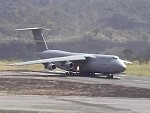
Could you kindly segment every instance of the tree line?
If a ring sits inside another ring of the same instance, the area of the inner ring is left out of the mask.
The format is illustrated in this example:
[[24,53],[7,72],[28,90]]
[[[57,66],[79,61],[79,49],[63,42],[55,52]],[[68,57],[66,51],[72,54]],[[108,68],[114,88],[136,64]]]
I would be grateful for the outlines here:
[[1,52],[0,58],[4,59],[9,58],[31,59],[35,57],[33,54],[35,51],[34,40],[31,41],[31,32],[18,32],[13,30],[17,28],[30,27],[45,27],[51,29],[50,31],[44,32],[46,39],[49,44],[50,48],[59,49],[61,48],[65,50],[71,51],[108,54],[115,54],[121,57],[128,59],[138,59],[142,58],[147,59],[149,58],[150,49],[149,45],[150,41],[150,6],[150,0],[94,0],[91,3],[91,0],[30,0],[0,0],[0,54]]

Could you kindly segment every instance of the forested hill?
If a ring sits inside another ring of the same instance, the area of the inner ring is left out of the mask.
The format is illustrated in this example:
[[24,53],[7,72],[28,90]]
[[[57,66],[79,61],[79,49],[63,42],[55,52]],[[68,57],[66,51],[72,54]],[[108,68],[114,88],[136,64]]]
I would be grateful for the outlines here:
[[[52,42],[64,42],[88,40],[99,40],[108,41],[108,43],[112,42],[119,43],[117,42],[125,43],[133,41],[139,41],[150,42],[150,0],[0,0],[0,43],[8,43],[14,40],[22,40],[26,42],[31,41],[31,34],[24,32],[17,32],[12,29],[18,28],[29,27],[45,27],[53,30],[46,32],[46,39],[49,43]],[[98,52],[98,50],[95,51]]]
[[1,38],[7,37],[11,37],[15,34],[11,30],[15,28],[40,26],[43,27],[50,28],[53,30],[52,35],[60,35],[68,37],[73,36],[82,35],[86,33],[96,33],[97,37],[101,39],[101,34],[105,38],[114,38],[116,37],[111,35],[117,35],[117,38],[125,38],[129,39],[144,38],[149,38],[150,26],[150,0],[91,0],[77,0],[0,0],[0,32]]

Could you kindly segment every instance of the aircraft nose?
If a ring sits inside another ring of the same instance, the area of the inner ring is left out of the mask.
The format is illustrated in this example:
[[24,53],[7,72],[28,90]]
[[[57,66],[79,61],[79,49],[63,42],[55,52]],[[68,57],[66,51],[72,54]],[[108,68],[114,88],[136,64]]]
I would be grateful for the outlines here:
[[124,72],[126,70],[126,66],[124,62],[120,59],[118,59],[116,60],[111,63],[111,67],[115,74],[115,71],[117,73]]
[[126,66],[124,62],[121,60],[119,60],[117,66],[118,64],[118,68],[119,66],[122,73],[123,72],[126,70]]

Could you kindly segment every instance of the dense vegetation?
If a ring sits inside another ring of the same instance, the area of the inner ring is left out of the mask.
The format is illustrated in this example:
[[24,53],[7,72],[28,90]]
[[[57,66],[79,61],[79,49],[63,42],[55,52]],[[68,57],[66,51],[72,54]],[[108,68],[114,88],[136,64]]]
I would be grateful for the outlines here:
[[132,60],[137,59],[149,59],[150,57],[150,6],[150,0],[91,0],[72,0],[0,0],[0,54],[0,58],[30,58],[30,59],[34,57],[33,53],[35,49],[31,33],[27,32],[19,32],[12,30],[16,28],[31,27],[38,27],[36,26],[45,27],[51,29],[51,31],[45,32],[46,39],[49,44],[49,47],[53,49],[59,49],[80,52],[104,53],[107,54],[116,54],[124,58]]

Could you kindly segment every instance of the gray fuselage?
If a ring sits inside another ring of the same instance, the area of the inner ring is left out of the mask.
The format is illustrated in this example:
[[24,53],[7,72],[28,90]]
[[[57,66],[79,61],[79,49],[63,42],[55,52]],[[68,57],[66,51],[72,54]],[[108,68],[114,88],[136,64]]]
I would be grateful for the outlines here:
[[[72,62],[76,65],[74,66],[79,66],[80,70],[78,71],[82,72],[95,73],[112,74],[120,73],[126,70],[126,66],[122,60],[117,56],[113,55],[109,55],[95,54],[79,53],[68,52],[64,51],[56,50],[48,50],[38,53],[37,54],[40,58],[45,59],[49,58],[62,57],[76,55],[84,55],[89,57],[86,57],[86,61],[82,62]],[[61,64],[58,63],[57,65],[56,63],[57,67],[64,69]],[[76,71],[76,67],[75,70],[72,71]]]

